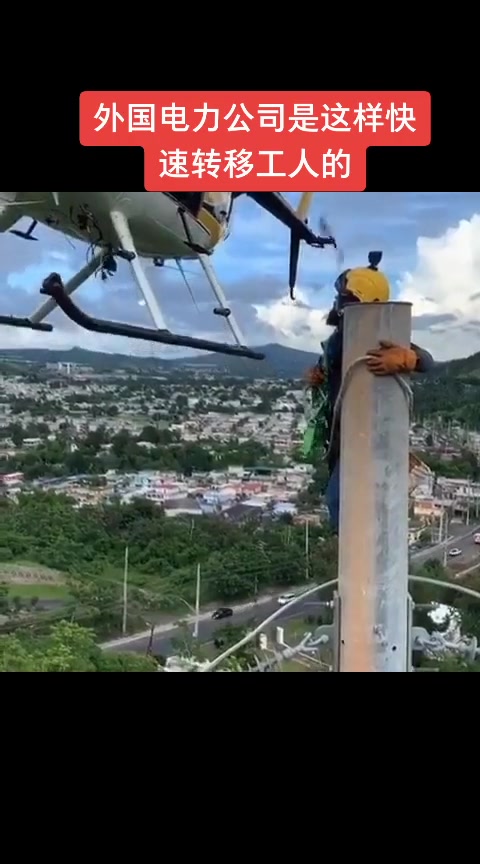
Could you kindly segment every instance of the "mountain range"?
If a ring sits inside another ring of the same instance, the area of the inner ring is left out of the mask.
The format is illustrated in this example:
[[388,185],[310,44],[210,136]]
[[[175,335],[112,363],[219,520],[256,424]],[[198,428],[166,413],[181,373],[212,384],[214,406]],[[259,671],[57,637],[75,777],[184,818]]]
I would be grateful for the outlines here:
[[[181,357],[173,359],[95,352],[76,347],[68,350],[30,349],[0,349],[0,358],[9,362],[29,362],[43,365],[47,364],[68,363],[91,367],[97,372],[115,371],[119,370],[165,372],[188,368],[193,371],[251,378],[301,378],[308,367],[317,362],[318,354],[294,349],[277,344],[269,344],[255,348],[265,354],[265,361],[253,361],[248,359],[218,354],[205,354],[192,357]],[[435,375],[458,377],[480,377],[480,352],[466,358],[458,359],[436,365]]]
[[76,347],[69,350],[31,349],[0,349],[0,358],[11,363],[16,361],[42,364],[69,363],[93,368],[97,373],[115,370],[170,372],[182,368],[240,377],[270,378],[274,377],[289,378],[300,378],[306,369],[318,360],[318,355],[308,352],[300,351],[276,344],[255,347],[266,356],[264,361],[253,361],[249,359],[227,355],[209,353],[191,357],[180,357],[173,359],[95,352]]

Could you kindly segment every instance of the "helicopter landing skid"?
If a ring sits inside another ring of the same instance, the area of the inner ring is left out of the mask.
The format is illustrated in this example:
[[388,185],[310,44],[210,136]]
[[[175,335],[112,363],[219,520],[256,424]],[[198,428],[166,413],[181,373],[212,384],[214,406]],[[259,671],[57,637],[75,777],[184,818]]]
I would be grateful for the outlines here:
[[[66,315],[85,329],[95,332],[122,335],[127,337],[199,350],[257,359],[264,359],[264,355],[254,351],[245,346],[245,341],[238,325],[228,305],[223,291],[207,254],[197,251],[199,261],[218,303],[215,314],[224,317],[236,343],[231,344],[200,339],[172,333],[168,328],[155,295],[144,270],[142,262],[137,252],[128,220],[124,214],[114,210],[110,215],[119,246],[117,251],[110,250],[111,256],[124,257],[128,262],[135,280],[155,326],[151,328],[147,328],[92,318],[68,299],[92,275],[105,265],[106,252],[104,248],[98,249],[85,267],[64,285],[59,276],[58,283],[46,280],[42,293],[49,296],[32,315],[30,320],[36,324],[41,322],[59,305]],[[61,298],[61,304],[57,299],[57,293]]]
[[14,316],[8,316],[0,315],[0,326],[9,326],[43,332],[53,332],[53,326],[47,323],[34,323],[31,319]]
[[232,345],[175,334],[166,329],[160,330],[115,322],[91,317],[77,306],[68,295],[60,275],[53,272],[43,283],[41,293],[53,299],[58,306],[70,320],[88,331],[112,335],[211,352],[243,357],[258,360],[263,360],[265,355],[243,346]]

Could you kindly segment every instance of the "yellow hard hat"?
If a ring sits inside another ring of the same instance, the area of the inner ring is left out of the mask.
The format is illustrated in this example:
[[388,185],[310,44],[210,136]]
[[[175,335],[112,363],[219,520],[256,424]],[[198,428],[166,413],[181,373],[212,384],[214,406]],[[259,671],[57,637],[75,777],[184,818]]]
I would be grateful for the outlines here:
[[336,286],[338,292],[342,294],[347,292],[353,295],[361,302],[388,302],[390,298],[390,285],[388,279],[382,272],[378,271],[377,266],[382,257],[382,253],[378,252],[371,252],[369,255],[369,267],[364,267],[354,268],[346,271],[337,279]]
[[388,279],[382,272],[368,268],[354,268],[347,273],[345,283],[345,289],[357,298],[361,302],[388,302],[390,298],[390,285]]

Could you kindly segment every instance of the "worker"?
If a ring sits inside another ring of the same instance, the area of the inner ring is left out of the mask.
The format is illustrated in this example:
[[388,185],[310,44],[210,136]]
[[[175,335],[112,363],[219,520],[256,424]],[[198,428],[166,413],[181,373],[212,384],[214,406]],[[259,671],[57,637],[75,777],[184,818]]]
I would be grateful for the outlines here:
[[[335,283],[336,296],[334,304],[327,317],[327,325],[335,328],[327,341],[322,344],[323,352],[316,365],[307,372],[307,383],[311,390],[312,412],[307,424],[304,441],[304,454],[307,458],[323,447],[328,454],[327,464],[329,477],[326,493],[326,501],[333,531],[338,535],[340,486],[340,433],[339,424],[332,430],[334,406],[340,390],[342,379],[343,331],[343,312],[346,304],[358,302],[388,302],[390,298],[390,287],[388,279],[377,267],[383,257],[381,252],[371,252],[368,257],[369,266],[347,270],[338,277]],[[415,372],[427,372],[435,365],[430,353],[413,345],[403,346],[384,341],[367,352],[366,368],[373,374],[381,376]]]

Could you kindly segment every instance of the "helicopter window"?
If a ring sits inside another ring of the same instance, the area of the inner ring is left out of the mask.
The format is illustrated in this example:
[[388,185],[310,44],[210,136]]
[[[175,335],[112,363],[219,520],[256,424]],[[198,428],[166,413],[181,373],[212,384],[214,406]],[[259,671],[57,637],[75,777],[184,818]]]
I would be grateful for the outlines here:
[[203,205],[206,210],[220,223],[225,220],[225,215],[224,211],[219,212],[217,208],[213,205],[205,201]]
[[222,225],[226,220],[228,223],[230,216],[233,202],[231,193],[212,193],[206,192],[203,205]]
[[182,192],[178,193],[171,193],[171,196],[190,211],[195,217],[197,217],[201,208],[203,199],[203,193],[197,193]]

